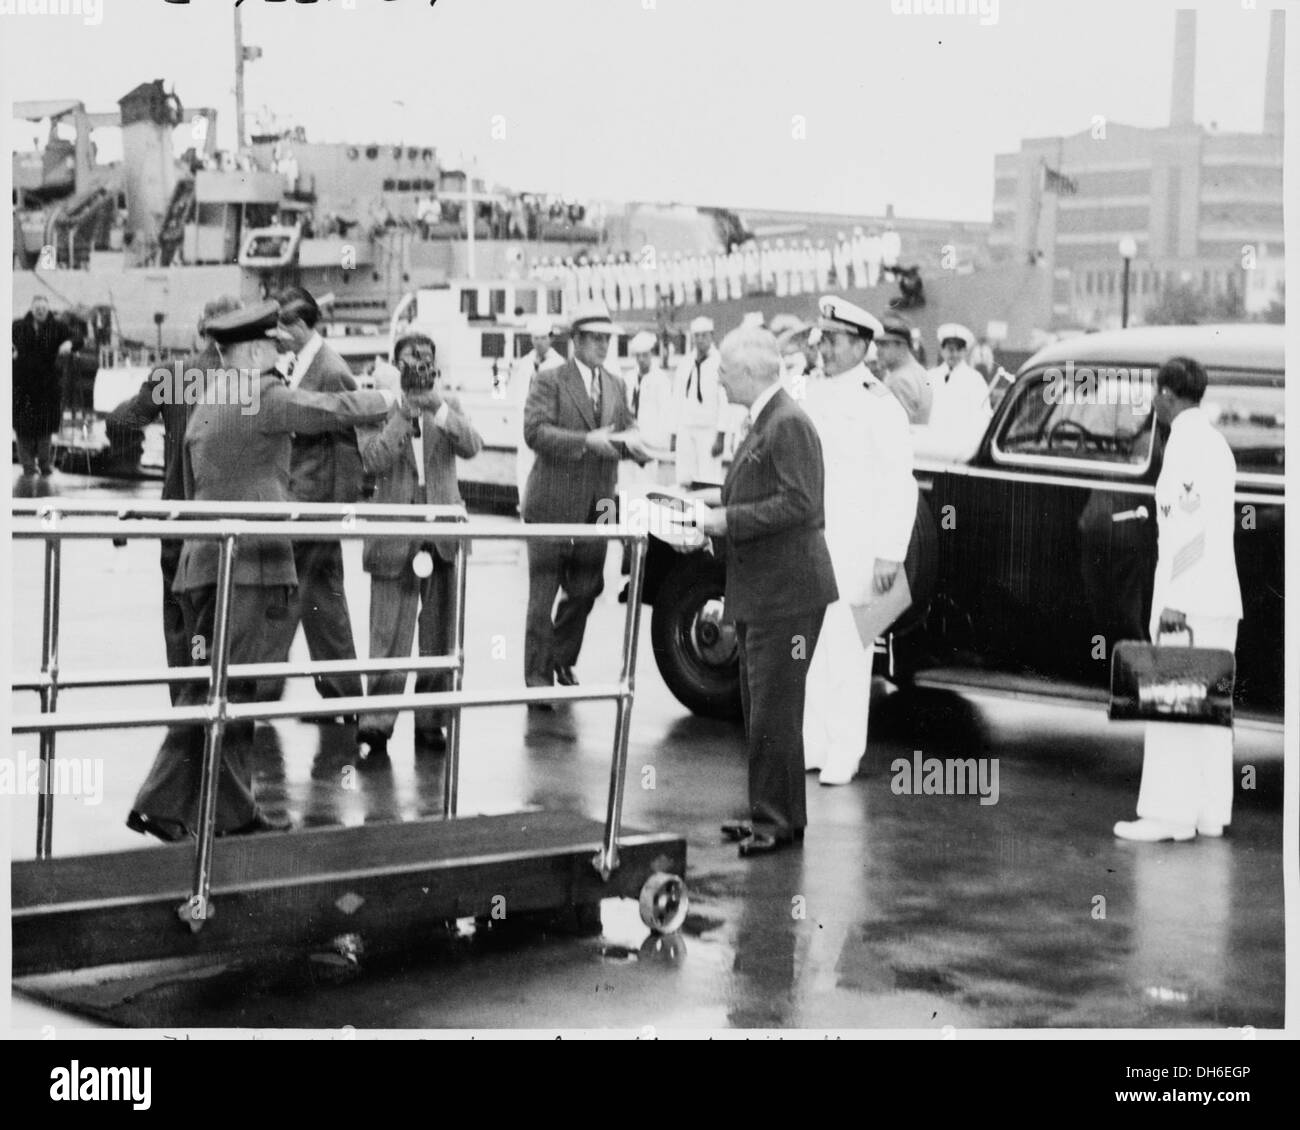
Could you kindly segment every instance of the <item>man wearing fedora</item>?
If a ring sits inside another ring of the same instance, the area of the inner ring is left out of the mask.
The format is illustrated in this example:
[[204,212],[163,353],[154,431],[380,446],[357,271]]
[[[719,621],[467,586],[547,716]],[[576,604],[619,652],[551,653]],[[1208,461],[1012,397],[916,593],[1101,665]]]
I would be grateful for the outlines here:
[[[623,381],[603,367],[615,328],[603,303],[581,304],[570,321],[574,358],[559,368],[541,369],[533,378],[524,413],[524,439],[537,458],[529,474],[521,514],[526,523],[592,524],[609,519],[616,500],[618,462],[627,457],[643,464],[648,458],[638,438]],[[571,542],[533,541],[528,543],[530,585],[525,634],[525,679],[528,686],[577,685],[573,669],[581,649],[588,615],[602,588],[607,545],[601,540],[577,540]],[[531,709],[547,710],[551,704],[533,704]],[[555,608],[556,594],[562,587],[563,595]]]

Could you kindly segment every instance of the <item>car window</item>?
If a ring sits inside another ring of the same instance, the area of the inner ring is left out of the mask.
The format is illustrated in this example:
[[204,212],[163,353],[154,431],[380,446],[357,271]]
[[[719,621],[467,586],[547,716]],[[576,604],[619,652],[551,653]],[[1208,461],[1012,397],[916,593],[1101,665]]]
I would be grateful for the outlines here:
[[1081,461],[1140,469],[1148,464],[1151,455],[1154,370],[1139,368],[1066,366],[1033,371],[1018,379],[1011,393],[1015,401],[1002,421],[994,443],[994,455],[1005,462]]
[[1232,448],[1239,473],[1284,475],[1284,390],[1277,377],[1260,377],[1260,384],[1221,383],[1211,371],[1209,384],[1201,406]]

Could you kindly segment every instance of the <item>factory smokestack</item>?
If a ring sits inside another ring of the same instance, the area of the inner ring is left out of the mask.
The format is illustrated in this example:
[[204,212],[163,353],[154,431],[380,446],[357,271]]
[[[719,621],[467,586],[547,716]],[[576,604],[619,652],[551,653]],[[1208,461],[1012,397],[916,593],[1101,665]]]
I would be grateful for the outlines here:
[[1267,134],[1282,135],[1284,123],[1284,69],[1285,47],[1285,10],[1275,8],[1270,15],[1270,25],[1266,71],[1263,132]]
[[1185,127],[1194,125],[1195,56],[1196,52],[1196,11],[1188,9],[1180,9],[1176,12],[1170,127]]

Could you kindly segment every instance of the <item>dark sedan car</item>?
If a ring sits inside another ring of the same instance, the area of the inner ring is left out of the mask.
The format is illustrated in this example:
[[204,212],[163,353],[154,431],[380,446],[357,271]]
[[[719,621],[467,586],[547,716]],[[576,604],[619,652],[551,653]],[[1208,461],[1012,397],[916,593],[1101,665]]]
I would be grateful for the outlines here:
[[[912,546],[925,560],[909,562],[909,572],[933,573],[933,588],[921,584],[917,603],[878,648],[878,671],[903,683],[918,675],[950,683],[1100,700],[1105,697],[1112,647],[1122,639],[1147,639],[1156,546],[1154,491],[1165,437],[1152,415],[1155,372],[1168,357],[1182,354],[1201,360],[1211,377],[1203,405],[1232,448],[1238,467],[1236,556],[1245,610],[1237,645],[1237,706],[1245,714],[1280,719],[1283,699],[1284,329],[1270,324],[1140,328],[1086,335],[1051,345],[1029,359],[998,406],[973,457],[961,463],[931,461],[918,454],[915,470],[933,527]],[[740,711],[734,638],[723,619],[723,565],[703,552],[683,557],[652,540],[645,599],[653,604],[652,639],[660,669],[677,698],[696,712],[732,716]]]

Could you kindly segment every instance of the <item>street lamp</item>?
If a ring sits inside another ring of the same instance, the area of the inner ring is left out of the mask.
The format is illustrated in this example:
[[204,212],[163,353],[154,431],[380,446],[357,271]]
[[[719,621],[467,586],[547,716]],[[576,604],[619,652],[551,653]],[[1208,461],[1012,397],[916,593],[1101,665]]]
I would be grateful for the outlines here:
[[1121,327],[1126,328],[1128,323],[1129,311],[1129,289],[1131,262],[1137,253],[1136,240],[1131,236],[1124,236],[1119,242],[1118,251],[1123,260]]

